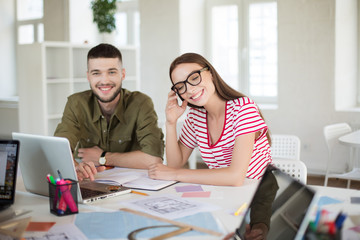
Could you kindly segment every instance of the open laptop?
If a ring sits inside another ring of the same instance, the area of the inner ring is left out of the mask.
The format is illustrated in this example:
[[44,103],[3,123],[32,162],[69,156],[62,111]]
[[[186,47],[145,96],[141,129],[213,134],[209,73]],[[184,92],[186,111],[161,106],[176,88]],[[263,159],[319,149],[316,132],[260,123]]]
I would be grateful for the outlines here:
[[14,202],[15,198],[15,194],[17,173],[19,146],[19,141],[13,140],[0,140],[0,211],[6,209],[11,206]]
[[[19,133],[12,133],[13,139],[19,140],[21,145],[19,165],[26,190],[33,193],[48,196],[49,194],[49,190],[48,183],[46,178],[47,174],[51,174],[54,178],[58,178],[58,170],[60,171],[63,178],[72,179],[78,181],[70,145],[68,139],[60,137],[47,136]],[[93,202],[97,200],[115,196],[131,192],[131,189],[119,186],[115,187],[112,185],[85,180],[78,183],[78,202],[87,203]]]
[[317,196],[313,190],[291,177],[272,165],[269,165],[266,170],[264,175],[257,189],[241,223],[239,228],[237,228],[234,235],[234,239],[239,240],[239,239],[246,240],[245,233],[246,225],[257,222],[267,223],[270,227],[266,240],[291,239],[299,240],[303,238],[309,221],[309,217],[316,207],[317,200]]

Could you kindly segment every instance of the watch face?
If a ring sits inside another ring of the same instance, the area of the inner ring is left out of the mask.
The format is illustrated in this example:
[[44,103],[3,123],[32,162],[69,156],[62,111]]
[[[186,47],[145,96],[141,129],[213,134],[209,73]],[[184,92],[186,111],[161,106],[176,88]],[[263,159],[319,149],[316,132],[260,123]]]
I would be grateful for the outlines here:
[[105,165],[106,161],[105,157],[100,157],[99,162],[100,165]]

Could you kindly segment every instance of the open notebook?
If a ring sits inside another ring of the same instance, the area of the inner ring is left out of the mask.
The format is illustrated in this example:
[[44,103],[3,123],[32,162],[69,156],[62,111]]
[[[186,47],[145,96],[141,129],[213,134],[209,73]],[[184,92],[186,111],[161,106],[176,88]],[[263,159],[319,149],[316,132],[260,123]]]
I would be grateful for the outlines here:
[[[76,180],[77,182],[77,177],[72,154],[69,142],[66,138],[18,133],[12,133],[13,139],[19,140],[21,145],[19,166],[21,170],[24,185],[27,191],[37,194],[48,196],[48,183],[46,179],[47,174],[50,174],[56,178],[58,176],[57,171],[59,170],[64,178]],[[115,187],[111,185],[88,181],[85,180],[78,183],[78,201],[80,202],[87,203],[131,192],[131,189],[124,187]]]
[[316,202],[317,196],[313,190],[283,172],[279,169],[271,165],[269,165],[254,195],[249,208],[248,208],[239,228],[235,231],[234,240],[245,239],[245,231],[246,225],[257,222],[266,223],[270,228],[266,240],[292,239],[298,240],[302,239],[307,227],[312,210],[316,207]]
[[121,185],[133,189],[138,189],[154,191],[160,190],[176,183],[178,181],[158,180],[152,179],[148,177],[148,172],[147,170],[120,168],[115,167],[115,168],[102,172],[98,173],[95,177],[95,181],[97,182],[116,185]]

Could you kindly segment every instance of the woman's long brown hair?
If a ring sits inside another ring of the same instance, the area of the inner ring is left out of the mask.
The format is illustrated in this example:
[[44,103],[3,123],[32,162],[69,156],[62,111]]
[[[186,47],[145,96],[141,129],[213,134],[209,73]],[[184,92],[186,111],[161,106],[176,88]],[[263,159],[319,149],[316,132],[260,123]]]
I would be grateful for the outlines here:
[[[171,75],[174,69],[179,65],[185,63],[195,63],[203,67],[207,67],[210,72],[212,76],[216,92],[223,100],[227,101],[236,99],[244,97],[248,97],[232,88],[223,80],[215,69],[209,61],[208,61],[202,56],[196,53],[186,53],[176,58],[170,65],[169,73],[172,84],[174,84]],[[270,146],[271,144],[271,140],[269,128],[266,135]],[[204,108],[199,106],[188,103],[188,106],[196,108]],[[265,120],[259,108],[260,115],[265,122]],[[184,99],[179,95],[182,101]]]

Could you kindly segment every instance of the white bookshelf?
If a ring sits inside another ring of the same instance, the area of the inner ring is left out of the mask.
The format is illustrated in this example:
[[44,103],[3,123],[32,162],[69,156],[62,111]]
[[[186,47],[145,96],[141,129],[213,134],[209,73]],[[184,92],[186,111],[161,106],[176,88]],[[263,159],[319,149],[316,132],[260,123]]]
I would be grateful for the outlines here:
[[[53,135],[55,129],[61,118],[68,96],[74,93],[89,89],[89,85],[86,77],[87,63],[87,53],[94,46],[86,44],[81,45],[64,42],[44,42],[40,43],[18,45],[18,72],[19,110],[19,131],[27,133],[46,135]],[[123,47],[118,47],[122,53],[126,77],[123,83],[123,87],[132,91],[136,90],[140,90],[139,63],[139,53],[137,47],[131,46],[125,46]]]

